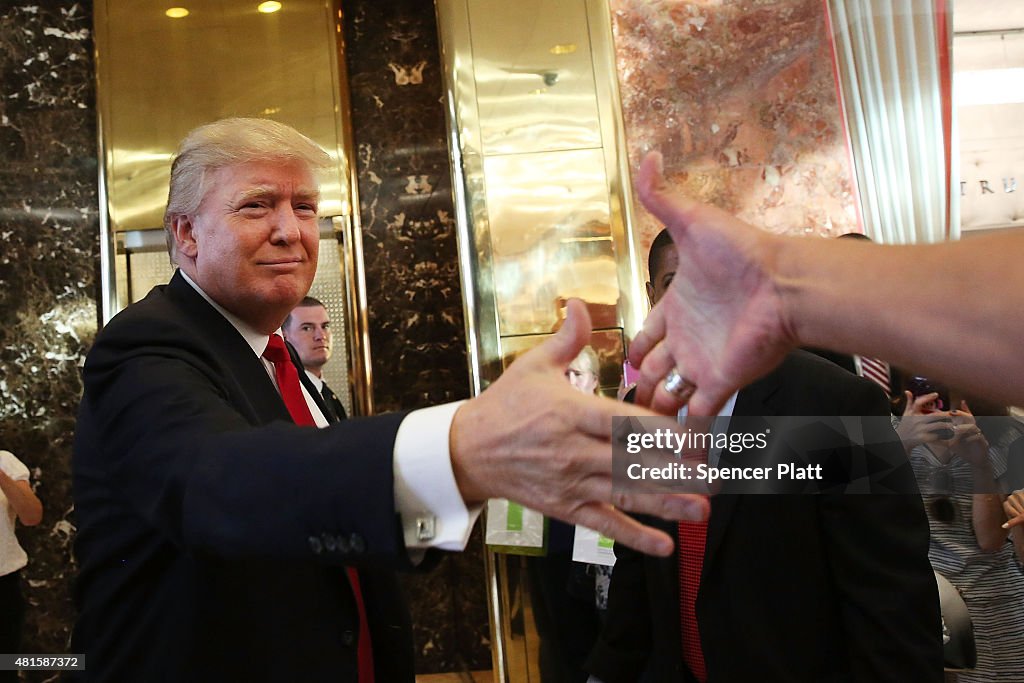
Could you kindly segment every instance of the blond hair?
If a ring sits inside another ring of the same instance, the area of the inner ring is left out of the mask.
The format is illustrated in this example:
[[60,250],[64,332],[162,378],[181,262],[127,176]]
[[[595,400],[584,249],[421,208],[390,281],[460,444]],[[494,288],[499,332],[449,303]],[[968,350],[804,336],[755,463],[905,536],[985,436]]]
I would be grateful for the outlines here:
[[171,229],[173,220],[177,216],[194,214],[198,209],[207,191],[207,177],[210,172],[230,166],[259,161],[304,163],[314,172],[334,165],[331,157],[317,144],[288,125],[267,119],[251,118],[228,118],[197,127],[188,133],[182,141],[172,164],[168,199],[164,217],[164,227],[171,261],[175,262],[175,239]]
[[596,376],[600,376],[600,364],[598,356],[594,348],[590,345],[585,345],[573,361],[585,359],[589,362],[591,372]]

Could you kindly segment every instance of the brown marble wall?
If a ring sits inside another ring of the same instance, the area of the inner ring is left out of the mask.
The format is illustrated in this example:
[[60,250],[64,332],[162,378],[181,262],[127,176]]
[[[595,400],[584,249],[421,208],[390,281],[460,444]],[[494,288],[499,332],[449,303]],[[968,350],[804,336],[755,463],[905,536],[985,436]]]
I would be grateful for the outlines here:
[[[416,0],[393,0],[384,12],[375,0],[344,0],[345,36],[355,140],[360,214],[365,252],[375,402],[378,412],[418,407],[468,397],[469,387],[463,319],[438,40],[433,4]],[[404,584],[413,607],[420,672],[434,672],[491,668],[481,541],[475,536],[468,552],[449,556],[429,575],[409,576]]]
[[98,259],[97,175],[91,1],[54,0],[46,3],[0,3],[0,248],[0,378],[0,448],[10,450],[31,468],[37,493],[45,507],[42,525],[18,530],[31,561],[24,572],[29,603],[24,652],[65,653],[73,612],[69,595],[70,578],[74,572],[70,551],[72,531],[69,460],[75,415],[81,388],[78,368],[97,329],[96,274]]
[[[852,172],[833,71],[833,58],[823,2],[816,0],[611,0],[618,66],[631,165],[636,168],[645,150],[658,148],[665,156],[666,177],[684,193],[717,205],[773,232],[827,236],[859,231]],[[644,212],[639,221],[644,250],[661,227]]]

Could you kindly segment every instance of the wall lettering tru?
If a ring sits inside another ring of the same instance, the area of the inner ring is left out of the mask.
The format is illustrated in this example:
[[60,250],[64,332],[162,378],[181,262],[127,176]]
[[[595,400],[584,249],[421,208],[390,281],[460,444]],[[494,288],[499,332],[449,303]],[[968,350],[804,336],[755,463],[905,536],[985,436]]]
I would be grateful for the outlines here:
[[[1016,191],[1017,187],[1017,180],[1013,177],[1005,177],[1001,179],[1004,193],[1012,193]],[[983,196],[987,194],[996,194],[996,190],[992,189],[989,180],[978,180],[978,185],[980,189],[980,194]],[[961,196],[967,196],[967,191],[968,181],[960,181]]]

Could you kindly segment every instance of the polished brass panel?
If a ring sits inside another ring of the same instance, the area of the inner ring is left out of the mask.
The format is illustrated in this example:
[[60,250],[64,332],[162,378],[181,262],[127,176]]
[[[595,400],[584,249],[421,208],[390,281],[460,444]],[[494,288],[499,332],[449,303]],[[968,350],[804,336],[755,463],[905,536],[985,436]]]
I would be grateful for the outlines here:
[[342,59],[340,2],[333,0],[288,0],[277,13],[259,13],[251,0],[207,0],[190,7],[188,16],[177,19],[166,16],[165,7],[145,0],[97,0],[94,6],[100,148],[102,314],[105,321],[173,271],[161,263],[162,217],[166,201],[171,158],[181,138],[197,125],[228,116],[266,117],[290,124],[324,147],[337,163],[321,176],[323,259],[312,293],[338,292],[332,314],[344,321],[346,353],[324,369],[348,367],[341,377],[329,378],[336,389],[349,384],[356,414],[373,412],[361,238],[352,208],[357,199],[349,160],[353,158],[346,79]]
[[[643,271],[630,228],[629,178],[618,98],[609,9],[601,0],[529,0],[513,3],[490,0],[436,0],[449,111],[450,144],[470,368],[474,395],[484,389],[516,354],[548,337],[562,319],[567,297],[584,298],[597,329],[592,337],[601,357],[603,390],[611,394],[617,385],[626,340],[638,331],[646,312]],[[540,681],[536,658],[538,639],[529,617],[530,591],[516,570],[521,557],[489,555],[487,565],[495,677],[497,681]]]
[[320,144],[338,160],[337,172],[324,179],[322,204],[325,215],[348,214],[347,164],[336,115],[339,96],[335,82],[333,21],[329,5],[322,0],[290,0],[282,10],[269,15],[256,11],[256,3],[245,0],[206,0],[190,8],[189,16],[175,20],[164,15],[165,6],[147,0],[100,0],[96,3],[98,36],[103,29],[97,64],[104,105],[104,133],[110,154],[107,172],[111,224],[116,231],[160,228],[167,192],[170,159],[183,135],[197,125],[228,116],[270,117],[293,126]]
[[491,273],[491,253],[482,148],[481,142],[468,3],[464,0],[438,0],[435,5],[437,11],[440,43],[443,55],[445,94],[448,107],[449,150],[452,162],[454,204],[467,337],[467,355],[472,392],[475,396],[500,375],[500,364],[497,307]]
[[[486,203],[490,217],[493,277],[501,336],[551,332],[560,319],[560,311],[568,297],[576,297],[593,304],[615,308],[619,295],[615,257],[610,230],[608,187],[601,148],[486,157],[484,165],[487,182]],[[597,323],[618,325],[617,317]]]
[[640,330],[648,312],[648,303],[645,290],[646,255],[641,253],[633,226],[633,194],[630,188],[631,176],[620,95],[610,9],[607,0],[585,0],[595,76],[595,84],[604,152],[605,169],[608,185],[610,232],[614,246],[619,290],[618,312],[626,339],[632,339]]
[[513,154],[565,149],[598,148],[602,146],[590,48],[586,8],[583,2],[550,0],[473,0],[468,6],[481,136],[484,155]]

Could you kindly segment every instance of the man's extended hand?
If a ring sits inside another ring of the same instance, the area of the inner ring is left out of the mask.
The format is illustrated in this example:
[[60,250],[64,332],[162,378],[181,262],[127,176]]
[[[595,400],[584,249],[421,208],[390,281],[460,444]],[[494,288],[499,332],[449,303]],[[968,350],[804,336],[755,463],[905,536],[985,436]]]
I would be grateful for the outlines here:
[[630,347],[629,361],[641,371],[635,401],[669,415],[683,403],[662,386],[663,379],[674,367],[697,388],[688,403],[692,415],[715,415],[732,393],[773,369],[794,345],[794,336],[788,332],[781,298],[770,276],[773,254],[771,237],[718,209],[675,195],[663,180],[660,154],[652,152],[643,159],[637,179],[637,191],[644,206],[667,226],[678,252],[678,267],[670,287],[652,312]]
[[642,408],[580,393],[564,380],[565,369],[589,340],[591,325],[585,306],[579,300],[568,301],[566,322],[554,336],[513,363],[488,389],[459,408],[453,420],[450,435],[451,462],[460,491],[468,505],[492,498],[508,498],[548,515],[573,523],[578,523],[643,552],[664,557],[672,553],[673,541],[665,532],[646,527],[615,508],[645,513],[668,519],[706,519],[710,507],[703,496],[678,494],[612,494],[612,417],[616,415],[650,416],[654,414]]

